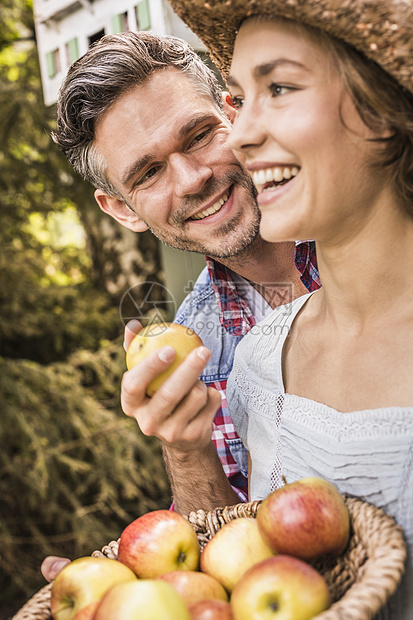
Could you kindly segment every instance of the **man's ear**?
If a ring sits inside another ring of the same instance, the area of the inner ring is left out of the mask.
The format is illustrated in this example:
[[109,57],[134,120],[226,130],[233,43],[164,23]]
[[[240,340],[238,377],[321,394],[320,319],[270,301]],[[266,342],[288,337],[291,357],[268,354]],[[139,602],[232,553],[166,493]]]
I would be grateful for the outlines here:
[[94,194],[96,200],[101,210],[109,215],[122,225],[127,228],[135,232],[143,232],[148,229],[148,227],[139,216],[135,213],[121,200],[116,197],[105,194],[102,190],[97,189]]
[[237,111],[232,101],[230,94],[227,92],[223,92],[222,95],[222,99],[223,103],[224,111],[226,115],[232,124],[234,123],[237,112]]

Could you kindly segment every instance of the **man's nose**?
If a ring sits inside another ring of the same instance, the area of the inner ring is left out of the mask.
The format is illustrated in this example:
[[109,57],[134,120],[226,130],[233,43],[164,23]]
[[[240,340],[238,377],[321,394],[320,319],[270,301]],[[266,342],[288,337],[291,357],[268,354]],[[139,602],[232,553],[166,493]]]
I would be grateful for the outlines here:
[[173,174],[172,180],[175,192],[179,197],[182,197],[200,192],[204,187],[206,183],[212,176],[212,168],[207,164],[190,155],[182,153],[175,153],[170,160],[170,164]]
[[248,106],[245,104],[237,114],[228,141],[230,147],[243,159],[251,149],[262,145],[266,139],[265,123],[261,122],[262,116],[262,112],[258,106]]

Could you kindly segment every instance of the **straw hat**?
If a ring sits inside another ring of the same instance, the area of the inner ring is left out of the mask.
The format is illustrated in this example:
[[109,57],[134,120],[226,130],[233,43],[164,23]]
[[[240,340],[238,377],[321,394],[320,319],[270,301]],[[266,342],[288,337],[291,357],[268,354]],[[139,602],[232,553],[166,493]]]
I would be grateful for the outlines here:
[[224,77],[228,75],[236,33],[242,21],[249,16],[260,14],[285,17],[320,29],[350,44],[376,62],[396,79],[400,84],[413,93],[413,0],[168,0],[175,11],[188,26],[205,43],[211,54],[212,58]]

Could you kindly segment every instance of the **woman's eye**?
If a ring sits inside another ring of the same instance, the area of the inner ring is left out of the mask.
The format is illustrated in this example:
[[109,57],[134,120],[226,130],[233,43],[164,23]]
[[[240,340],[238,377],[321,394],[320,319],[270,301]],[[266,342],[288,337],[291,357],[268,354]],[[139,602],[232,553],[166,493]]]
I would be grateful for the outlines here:
[[243,108],[242,107],[244,103],[244,98],[240,96],[235,96],[237,97],[232,97],[232,102],[234,106],[237,110],[241,108]]
[[278,83],[274,83],[270,84],[269,88],[273,96],[275,97],[283,95],[293,90],[291,87],[288,87]]

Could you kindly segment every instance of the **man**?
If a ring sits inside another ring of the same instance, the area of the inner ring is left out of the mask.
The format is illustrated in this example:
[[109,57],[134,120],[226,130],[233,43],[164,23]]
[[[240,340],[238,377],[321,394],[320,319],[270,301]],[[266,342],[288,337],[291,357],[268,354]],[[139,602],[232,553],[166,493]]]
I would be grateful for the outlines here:
[[[236,433],[227,409],[225,397],[226,380],[231,369],[234,350],[241,337],[273,307],[307,292],[294,263],[294,243],[269,244],[259,237],[259,217],[252,181],[226,143],[236,111],[222,95],[218,82],[213,74],[185,42],[171,37],[158,37],[152,33],[128,33],[105,37],[71,67],[59,93],[57,129],[53,137],[76,170],[96,187],[95,197],[101,209],[131,230],[139,232],[149,229],[162,241],[176,248],[207,254],[208,269],[202,273],[192,293],[178,313],[176,320],[196,329],[206,346],[193,352],[170,380],[150,399],[144,395],[149,381],[171,363],[174,352],[167,348],[155,353],[125,375],[122,386],[122,402],[125,413],[136,418],[143,433],[161,438],[173,492],[175,508],[184,514],[194,509],[234,503],[247,499],[246,453]],[[308,243],[300,246],[303,278],[310,290],[318,286],[318,277]],[[226,490],[216,494],[214,481],[227,476],[230,484],[220,485]],[[126,342],[130,341],[131,331],[126,329]]]

